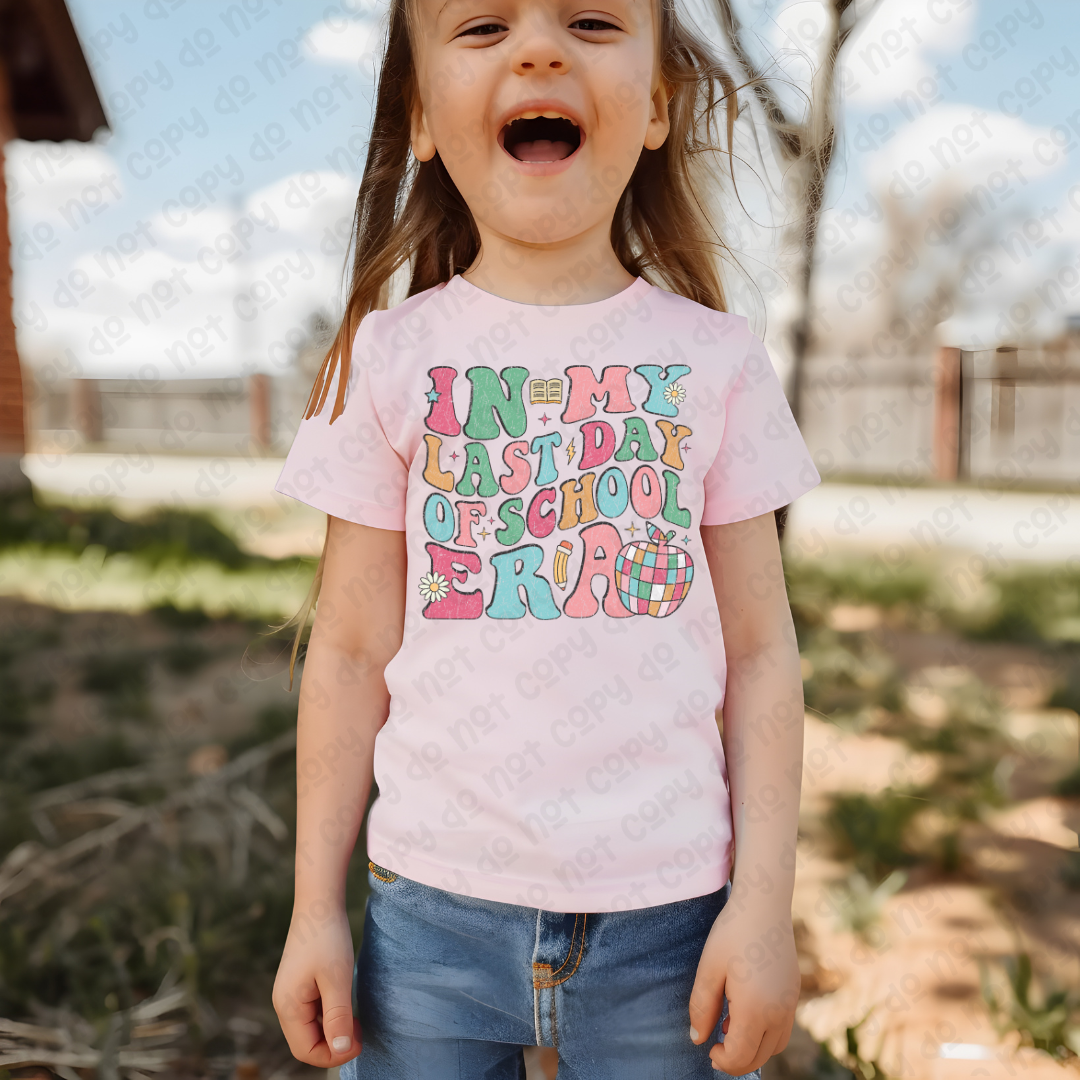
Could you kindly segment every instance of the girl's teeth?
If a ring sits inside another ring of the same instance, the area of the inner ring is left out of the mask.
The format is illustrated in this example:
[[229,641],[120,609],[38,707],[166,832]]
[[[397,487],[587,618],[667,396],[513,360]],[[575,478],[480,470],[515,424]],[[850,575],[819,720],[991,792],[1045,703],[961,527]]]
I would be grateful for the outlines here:
[[571,119],[553,111],[547,111],[543,112],[535,111],[528,111],[520,114],[514,119],[533,119],[542,117],[549,118],[566,119],[575,126],[579,126]]

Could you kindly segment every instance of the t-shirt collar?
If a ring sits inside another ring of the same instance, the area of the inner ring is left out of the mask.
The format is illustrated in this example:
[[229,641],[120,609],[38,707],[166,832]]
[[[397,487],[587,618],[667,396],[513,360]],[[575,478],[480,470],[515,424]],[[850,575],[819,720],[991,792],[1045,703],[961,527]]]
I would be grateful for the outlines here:
[[583,304],[527,304],[516,301],[512,301],[482,289],[465,279],[461,274],[457,274],[444,286],[460,296],[468,294],[494,302],[516,304],[523,307],[541,309],[548,311],[561,306],[586,313],[589,309],[601,309],[608,306],[617,306],[629,301],[633,302],[641,295],[654,287],[643,277],[638,277],[629,285],[619,292],[601,300]]

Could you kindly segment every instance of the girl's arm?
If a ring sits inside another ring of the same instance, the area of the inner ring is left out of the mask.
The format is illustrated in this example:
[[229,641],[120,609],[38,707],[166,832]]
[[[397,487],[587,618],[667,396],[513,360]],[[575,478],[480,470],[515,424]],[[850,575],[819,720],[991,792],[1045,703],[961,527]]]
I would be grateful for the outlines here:
[[297,1059],[320,1068],[332,1068],[356,1056],[360,1048],[360,1030],[352,1015],[353,944],[345,907],[345,877],[371,789],[374,738],[388,716],[389,699],[383,669],[400,647],[404,625],[406,548],[403,532],[377,529],[329,516],[322,584],[301,683],[297,735],[297,835],[294,912],[273,992],[273,1003],[291,1050]]
[[800,984],[791,917],[802,766],[804,701],[798,649],[785,586],[774,516],[771,512],[742,522],[700,529],[720,613],[727,660],[727,682],[722,732],[729,775],[735,844],[731,897],[715,922],[703,952],[690,1002],[691,1037],[696,1044],[708,1038],[720,1015],[723,993],[730,1003],[724,1042],[711,1049],[713,1064],[735,1077],[756,1069],[786,1046],[792,1029]]

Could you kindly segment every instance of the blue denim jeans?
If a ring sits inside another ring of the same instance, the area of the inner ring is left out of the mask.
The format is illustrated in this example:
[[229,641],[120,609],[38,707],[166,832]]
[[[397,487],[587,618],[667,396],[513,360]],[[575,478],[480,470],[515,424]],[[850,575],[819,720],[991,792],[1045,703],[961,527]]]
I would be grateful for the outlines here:
[[525,1080],[522,1046],[538,1045],[558,1048],[560,1080],[681,1080],[727,1076],[713,1069],[707,1050],[722,1038],[719,1021],[711,1039],[697,1047],[690,1041],[688,1004],[701,952],[713,922],[726,901],[730,887],[696,898],[626,912],[564,914],[456,895],[380,870],[368,873],[371,888],[362,943],[355,970],[356,1009],[364,1031],[362,1053],[341,1068],[341,1080]]

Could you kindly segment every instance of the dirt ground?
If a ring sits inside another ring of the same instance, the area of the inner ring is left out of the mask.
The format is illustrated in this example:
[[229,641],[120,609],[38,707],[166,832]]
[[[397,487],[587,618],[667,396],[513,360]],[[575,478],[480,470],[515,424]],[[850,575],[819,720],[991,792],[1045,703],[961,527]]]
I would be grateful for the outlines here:
[[[1026,950],[1043,979],[1059,987],[1080,988],[1080,894],[1067,887],[1060,872],[1079,841],[1080,800],[1047,797],[1048,783],[1077,765],[1080,717],[1070,710],[1043,707],[1061,672],[1052,656],[1040,648],[964,640],[949,634],[923,634],[880,627],[870,628],[898,664],[928,717],[940,702],[930,687],[971,674],[996,691],[1017,753],[1001,767],[1011,804],[961,828],[958,869],[948,874],[927,867],[913,866],[902,889],[883,903],[880,920],[863,937],[841,928],[833,882],[844,878],[847,867],[831,858],[820,822],[831,794],[924,783],[939,765],[934,754],[911,752],[898,740],[846,732],[811,713],[807,713],[800,860],[794,904],[803,962],[804,998],[797,1015],[802,1029],[840,1054],[846,1029],[863,1021],[857,1036],[861,1059],[876,1062],[887,1076],[915,1080],[979,1077],[1061,1078],[1078,1075],[1077,1059],[1060,1065],[1043,1053],[1018,1046],[1016,1033],[1002,1038],[991,1024],[980,988],[979,958],[1012,956]],[[766,1069],[766,1077],[799,1075],[810,1069],[817,1047],[810,1039],[798,1037],[789,1052]],[[858,613],[834,609],[833,622],[858,618]]]
[[[824,824],[831,795],[923,784],[941,764],[933,753],[911,751],[900,740],[844,728],[808,710],[798,881],[794,905],[804,989],[793,1046],[766,1067],[766,1078],[848,1075],[821,1071],[820,1042],[841,1058],[849,1048],[846,1030],[853,1027],[858,1058],[882,1075],[908,1080],[1022,1076],[1031,1080],[1080,1076],[1076,1058],[1063,1064],[1018,1043],[1017,1033],[1001,1035],[991,1023],[980,985],[980,959],[1030,954],[1039,982],[1064,987],[1080,987],[1080,893],[1068,887],[1061,871],[1077,847],[1080,801],[1050,796],[1050,783],[1077,763],[1080,718],[1070,710],[1046,708],[1046,699],[1062,672],[1051,651],[891,628],[870,610],[835,608],[831,622],[873,637],[903,670],[911,707],[930,720],[940,714],[943,688],[972,674],[998,694],[1015,751],[1000,764],[1007,804],[963,825],[953,870],[913,865],[900,891],[879,901],[878,916],[857,934],[843,918],[844,900],[836,888],[851,868],[833,853]],[[179,772],[181,784],[216,775],[258,741],[255,717],[291,701],[279,642],[276,656],[258,646],[256,628],[236,620],[183,624],[149,613],[59,612],[10,598],[0,601],[0,639],[21,643],[17,667],[21,687],[50,687],[32,711],[35,726],[7,747],[20,760],[40,763],[61,747],[93,749],[119,737],[127,749],[121,768],[154,762]],[[269,1008],[267,973],[275,966],[270,943],[246,1001],[223,992],[214,1051],[185,1076],[286,1078],[317,1075],[291,1063]],[[130,812],[136,800],[74,798],[47,816],[52,837],[39,837],[32,852],[70,842]],[[88,663],[105,655],[141,655],[150,665],[142,687],[87,687]],[[248,786],[277,821],[291,822],[289,785],[263,770]],[[207,819],[199,841],[238,882],[236,836],[215,837]],[[289,837],[282,836],[261,855],[281,876],[290,873]],[[80,768],[69,775],[45,776],[34,794],[71,784]],[[84,863],[87,887],[102,873],[101,856]],[[20,870],[12,852],[0,868],[0,884]],[[551,1066],[532,1055],[530,1079]],[[245,858],[257,862],[257,844]]]

